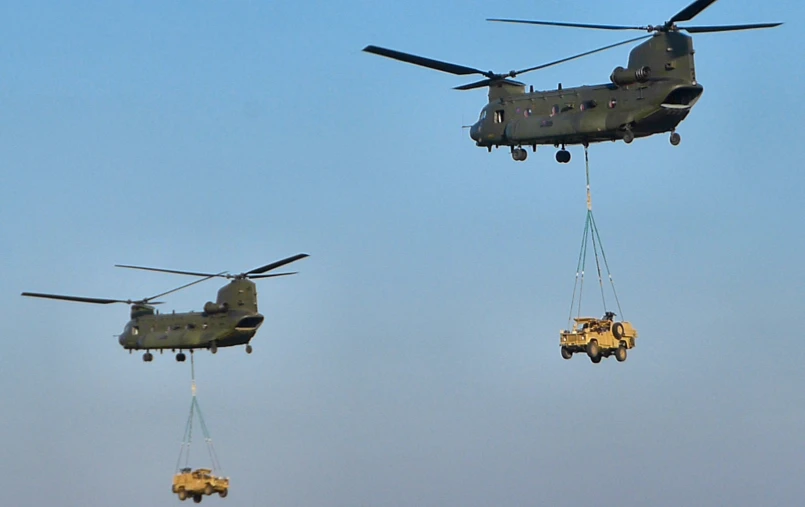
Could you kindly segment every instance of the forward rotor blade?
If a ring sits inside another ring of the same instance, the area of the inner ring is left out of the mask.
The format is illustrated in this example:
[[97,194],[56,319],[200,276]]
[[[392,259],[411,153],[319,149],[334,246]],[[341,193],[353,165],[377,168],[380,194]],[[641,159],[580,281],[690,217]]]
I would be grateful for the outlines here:
[[479,81],[472,83],[455,87],[453,89],[462,91],[490,86],[493,84],[506,84],[516,86],[525,86],[525,84],[518,81],[507,79],[484,79]]
[[301,253],[275,262],[252,270],[243,274],[247,275],[258,274],[264,273],[296,261],[305,258],[310,255]]
[[456,75],[463,75],[476,74],[487,75],[488,73],[480,70],[464,66],[436,60],[372,45],[364,47],[363,51],[374,54],[394,59],[400,61]]
[[690,33],[705,33],[722,32],[754,29],[769,28],[779,26],[784,23],[762,23],[758,24],[731,25],[709,26],[703,26],[679,27],[679,29],[684,30]]
[[260,275],[252,275],[248,277],[251,279],[258,279],[276,277],[294,275],[299,273],[297,272],[289,272],[287,273],[268,274]]
[[114,265],[117,267],[150,271],[178,274],[201,277],[222,277],[225,275],[218,273],[220,274],[203,273],[186,271],[157,268],[139,266],[127,265]]
[[537,66],[517,71],[516,72],[517,75],[545,68],[572,60],[596,53],[619,46],[631,43],[652,37],[654,35],[645,35],[643,36],[623,41],[572,56]]
[[666,24],[671,24],[683,21],[689,21],[715,2],[717,0],[695,0],[685,8],[672,17]]
[[528,24],[550,26],[568,27],[607,30],[646,30],[648,27],[634,26],[612,25],[590,24],[563,22],[541,21],[530,20],[508,19],[491,18],[486,21],[511,23]]
[[123,303],[128,304],[132,302],[128,300],[109,299],[80,297],[50,294],[38,293],[24,292],[20,295],[25,296],[43,298],[68,301],[88,303],[100,304]]
[[225,271],[214,275],[210,275],[194,281],[173,289],[156,295],[145,299],[142,301],[148,303],[151,299],[155,299],[178,291],[210,279],[216,277],[221,276],[225,273]]

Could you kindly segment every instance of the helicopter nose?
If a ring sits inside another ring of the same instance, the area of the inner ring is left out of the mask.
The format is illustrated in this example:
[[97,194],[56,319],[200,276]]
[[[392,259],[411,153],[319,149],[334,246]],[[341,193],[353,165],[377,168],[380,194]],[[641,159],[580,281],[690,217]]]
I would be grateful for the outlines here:
[[470,134],[471,140],[472,138],[476,142],[480,140],[480,129],[478,123],[476,123],[471,126],[469,134]]

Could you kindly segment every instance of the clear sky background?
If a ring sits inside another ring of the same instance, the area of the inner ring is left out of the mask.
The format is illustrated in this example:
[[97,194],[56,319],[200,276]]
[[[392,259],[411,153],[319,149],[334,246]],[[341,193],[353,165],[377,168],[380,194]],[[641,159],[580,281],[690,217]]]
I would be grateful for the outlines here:
[[[532,66],[638,35],[487,23],[486,17],[525,17],[594,23],[659,24],[686,3],[566,0],[525,1],[289,2],[205,1],[3,2],[0,8],[0,155],[0,299],[3,345],[0,354],[0,485],[4,506],[178,505],[169,488],[190,401],[189,366],[166,354],[148,364],[121,349],[116,339],[129,316],[125,305],[97,306],[19,297],[22,290],[117,298],[142,298],[190,281],[181,277],[116,269],[115,262],[183,269],[241,272],[302,251],[312,256],[295,264],[298,276],[259,281],[260,309],[267,317],[248,357],[242,347],[197,354],[199,399],[232,489],[228,499],[205,498],[204,506],[561,506],[796,505],[805,495],[802,313],[805,300],[803,192],[803,2],[722,0],[695,19],[698,25],[785,21],[773,30],[695,36],[696,66],[705,94],[679,129],[682,145],[672,148],[666,135],[590,148],[595,212],[625,314],[641,334],[626,363],[560,359],[557,333],[566,323],[585,211],[583,151],[573,146],[571,164],[556,164],[551,146],[516,164],[505,150],[476,149],[462,125],[472,123],[486,100],[485,91],[451,91],[468,80],[361,53],[371,43],[498,72]],[[627,64],[628,46],[524,76],[537,89],[606,82],[613,67]],[[168,297],[164,310],[199,310],[221,285],[213,280]],[[588,313],[602,313],[590,291]]]

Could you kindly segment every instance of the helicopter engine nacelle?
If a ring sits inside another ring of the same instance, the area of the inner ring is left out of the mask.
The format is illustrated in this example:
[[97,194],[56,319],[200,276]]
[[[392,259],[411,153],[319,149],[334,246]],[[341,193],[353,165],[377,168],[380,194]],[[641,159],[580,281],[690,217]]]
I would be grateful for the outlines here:
[[619,86],[623,86],[632,84],[645,82],[649,79],[651,72],[650,66],[643,66],[635,70],[633,69],[625,69],[622,67],[618,67],[614,69],[609,79],[615,84]]
[[220,304],[214,303],[208,301],[204,306],[204,312],[207,314],[211,314],[224,313],[228,310],[228,306],[226,303]]

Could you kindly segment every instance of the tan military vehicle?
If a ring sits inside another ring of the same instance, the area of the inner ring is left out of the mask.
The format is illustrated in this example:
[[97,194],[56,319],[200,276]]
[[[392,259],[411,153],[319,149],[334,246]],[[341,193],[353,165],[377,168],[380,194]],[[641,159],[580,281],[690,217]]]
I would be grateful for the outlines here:
[[602,319],[588,317],[574,318],[575,324],[572,330],[564,330],[560,332],[561,355],[565,359],[570,359],[574,353],[585,352],[590,358],[593,363],[599,363],[603,357],[614,355],[619,362],[626,361],[627,351],[635,346],[635,340],[638,334],[634,327],[628,321],[618,322],[614,321],[615,314],[607,311]]
[[180,472],[174,475],[173,482],[172,491],[183,501],[189,497],[192,497],[195,503],[201,503],[203,495],[212,495],[217,492],[221,498],[228,496],[229,478],[217,477],[213,475],[211,469],[198,469],[193,471],[189,468],[182,468]]

